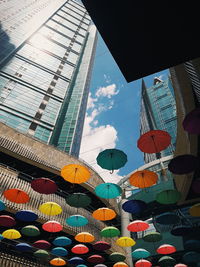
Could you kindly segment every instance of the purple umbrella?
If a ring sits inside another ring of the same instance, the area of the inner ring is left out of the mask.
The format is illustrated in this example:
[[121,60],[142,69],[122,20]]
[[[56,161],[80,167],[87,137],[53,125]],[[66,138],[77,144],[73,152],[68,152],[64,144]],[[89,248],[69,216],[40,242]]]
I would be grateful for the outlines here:
[[200,134],[200,108],[197,108],[193,110],[186,115],[184,119],[182,124],[184,129],[184,130],[191,134]]
[[168,165],[168,170],[174,174],[176,174],[180,175],[190,173],[194,171],[198,166],[198,159],[196,156],[188,154],[184,154],[173,158]]

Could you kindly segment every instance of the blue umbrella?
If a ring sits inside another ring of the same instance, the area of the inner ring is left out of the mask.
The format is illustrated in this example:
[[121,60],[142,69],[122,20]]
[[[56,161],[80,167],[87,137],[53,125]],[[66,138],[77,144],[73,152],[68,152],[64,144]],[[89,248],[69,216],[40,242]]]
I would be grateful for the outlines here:
[[102,184],[98,184],[100,185],[96,186],[95,191],[96,195],[102,198],[109,199],[115,198],[119,196],[122,192],[122,191],[121,187],[116,184],[112,183],[104,183]]
[[141,259],[146,258],[150,256],[150,252],[144,249],[140,248],[137,249],[135,249],[131,254],[133,255],[131,256],[137,259]]
[[71,245],[72,241],[72,240],[67,237],[63,236],[61,236],[56,238],[55,238],[53,242],[54,245],[57,246],[64,246]]
[[192,251],[185,253],[183,256],[183,258],[184,262],[189,263],[196,263],[200,262],[200,253],[193,251]]
[[71,226],[74,227],[78,227],[85,226],[88,222],[87,218],[83,217],[85,216],[77,215],[73,215],[71,216],[66,219],[66,223]]
[[82,258],[78,257],[74,257],[70,259],[69,258],[68,263],[78,265],[79,264],[83,264],[85,262]]
[[6,208],[5,204],[1,199],[0,201],[0,211],[4,210]]
[[87,267],[87,266],[83,264],[80,264],[75,267]]
[[25,243],[20,243],[15,246],[17,250],[24,252],[32,250],[32,248],[29,244]]
[[180,222],[180,220],[179,216],[172,212],[167,212],[165,213],[164,213],[156,217],[156,222],[164,225],[169,225],[176,224]]
[[137,214],[141,212],[146,209],[147,205],[144,201],[140,200],[130,200],[126,201],[122,206],[122,209],[127,212]]
[[0,241],[4,239],[3,235],[0,234]]
[[20,210],[22,211],[18,211],[15,215],[16,218],[22,221],[29,222],[30,222],[34,221],[38,219],[38,215],[32,211],[30,210]]
[[185,251],[186,250],[199,250],[200,246],[200,240],[187,240],[184,244]]
[[51,252],[53,254],[57,256],[65,256],[69,253],[68,252],[65,248],[61,247],[56,247],[52,249]]

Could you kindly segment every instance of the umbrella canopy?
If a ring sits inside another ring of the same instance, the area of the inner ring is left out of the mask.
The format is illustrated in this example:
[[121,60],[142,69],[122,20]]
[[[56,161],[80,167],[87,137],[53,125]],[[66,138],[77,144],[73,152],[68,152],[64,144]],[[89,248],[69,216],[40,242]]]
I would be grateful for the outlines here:
[[198,203],[194,205],[189,209],[189,214],[192,216],[196,217],[200,217],[200,203]]
[[27,193],[20,189],[16,188],[14,189],[9,189],[5,191],[4,192],[3,194],[6,199],[12,202],[16,203],[21,204],[29,202],[30,199]]
[[104,262],[105,261],[104,257],[103,257],[99,255],[93,255],[89,257],[88,256],[87,261],[94,264],[100,264]]
[[79,227],[84,226],[88,223],[88,219],[81,215],[73,215],[71,216],[66,219],[66,223],[71,226],[74,227]]
[[139,260],[135,263],[135,267],[151,267],[152,265],[153,264],[149,261],[142,259]]
[[194,193],[199,194],[200,194],[200,178],[198,178],[194,180],[192,184],[192,189]]
[[85,262],[84,259],[83,259],[79,257],[74,257],[70,259],[67,261],[71,264],[78,265],[79,264],[83,264]]
[[32,248],[29,244],[25,243],[18,243],[15,247],[16,249],[22,252],[31,251],[32,249]]
[[129,178],[129,180],[130,184],[136,187],[141,188],[146,188],[156,184],[156,183],[158,179],[158,175],[154,172],[147,170],[141,170],[143,171],[138,171],[132,174]]
[[104,241],[97,241],[94,245],[93,243],[93,248],[97,250],[102,251],[107,250],[111,248],[111,245],[108,243]]
[[45,250],[40,249],[38,250],[33,253],[35,257],[40,258],[45,258],[49,256],[49,253]]
[[120,237],[120,238],[116,240],[116,244],[122,247],[130,247],[135,245],[136,243],[132,238],[128,237]]
[[200,244],[200,240],[187,240],[184,244],[185,251],[186,250],[199,250]]
[[196,108],[189,112],[185,117],[182,123],[184,130],[191,134],[198,134],[196,135],[200,134],[200,108],[198,108],[200,107]]
[[66,196],[68,197],[64,200],[66,200],[67,204],[73,207],[82,208],[84,208],[90,205],[91,202],[91,198],[85,194],[83,193],[73,193],[73,194]]
[[87,232],[80,232],[82,233],[78,233],[75,237],[75,240],[82,243],[89,243],[94,241],[95,239],[95,237],[91,234]]
[[98,154],[97,159],[97,164],[104,169],[111,170],[111,171],[120,169],[122,167],[126,164],[127,160],[127,156],[123,151],[116,149],[106,149]]
[[144,210],[146,209],[147,205],[144,201],[140,200],[130,200],[126,201],[122,206],[122,209],[127,212],[136,214],[140,213]]
[[106,265],[102,264],[98,264],[93,267],[108,267]]
[[182,236],[187,235],[193,231],[193,227],[192,227],[188,225],[177,225],[179,226],[174,226],[172,230],[171,229],[171,234],[175,236]]
[[72,244],[72,240],[70,238],[63,236],[59,236],[61,237],[58,237],[53,240],[53,244],[56,246],[64,246],[71,245]]
[[114,219],[116,216],[116,215],[115,211],[109,208],[100,208],[96,210],[92,213],[93,218],[95,218],[97,220],[105,221]]
[[146,258],[150,256],[150,252],[144,249],[141,248],[137,248],[139,249],[136,249],[131,253],[133,258],[140,259]]
[[83,264],[80,264],[75,267],[87,267],[87,266]]
[[61,247],[56,247],[52,249],[51,252],[53,254],[57,256],[65,256],[69,253],[68,252],[65,248]]
[[164,225],[169,225],[176,224],[180,222],[180,220],[179,216],[172,212],[167,212],[165,213],[164,213],[156,217],[156,222]]
[[121,187],[116,184],[112,183],[105,183],[101,184],[98,184],[100,185],[96,186],[95,191],[96,195],[100,197],[100,198],[109,199],[115,198],[119,196],[122,192],[122,191]]
[[162,240],[162,235],[158,232],[151,232],[149,233],[148,233],[143,236],[143,240],[146,242],[158,242]]
[[7,227],[11,227],[15,225],[16,223],[15,219],[13,217],[6,215],[0,215],[0,226]]
[[170,145],[171,141],[171,137],[166,131],[158,130],[152,130],[147,132],[140,137],[137,142],[137,146],[142,152],[149,153],[158,153],[163,150],[167,148]]
[[38,215],[37,214],[30,210],[22,210],[17,212],[16,211],[15,217],[19,220],[27,222],[31,222],[36,220],[38,219]]
[[55,221],[48,221],[42,225],[43,230],[47,231],[48,232],[58,232],[62,231],[63,227],[62,226],[59,222]]
[[14,229],[10,229],[5,231],[2,233],[2,235],[3,237],[9,239],[19,239],[21,236],[20,232]]
[[164,244],[160,246],[159,246],[157,250],[156,250],[158,254],[170,254],[176,252],[176,248],[173,246],[168,244]]
[[184,263],[185,262],[190,264],[191,263],[196,263],[200,262],[200,253],[199,253],[195,251],[192,251],[185,253],[183,256]]
[[175,204],[181,197],[181,193],[176,190],[165,190],[161,192],[156,195],[156,201],[161,204],[167,204],[165,205],[171,204]]
[[177,263],[179,264],[174,265],[174,267],[187,267],[189,266],[181,263]]
[[108,227],[103,228],[100,233],[101,236],[106,238],[110,238],[115,237],[120,235],[120,230],[117,228],[112,226],[108,226]]
[[169,163],[168,166],[169,171],[175,174],[179,175],[186,174],[193,172],[198,166],[198,159],[196,156],[187,154],[182,155],[174,157]]
[[89,252],[89,250],[87,246],[80,244],[73,246],[71,250],[73,252],[71,253],[80,254],[85,254]]
[[122,262],[118,262],[114,264],[113,267],[128,267],[128,265],[126,263]]
[[48,249],[52,246],[51,245],[48,241],[44,240],[37,240],[39,241],[35,241],[33,244],[33,246],[39,249]]
[[58,188],[55,182],[47,178],[45,178],[41,177],[43,178],[38,178],[32,181],[31,184],[32,189],[41,194],[52,194],[56,192]]
[[64,166],[61,170],[61,176],[67,181],[71,183],[80,184],[86,182],[90,178],[91,174],[89,170],[84,166],[76,164],[71,164]]
[[125,260],[126,258],[127,257],[123,254],[118,252],[113,252],[115,253],[111,253],[109,256],[109,259],[114,262],[120,262]]
[[6,208],[5,204],[1,199],[0,201],[0,211],[4,210]]
[[61,206],[54,202],[46,202],[39,206],[39,210],[43,213],[47,215],[53,216],[56,215],[60,214],[62,211],[62,210]]
[[3,235],[1,233],[0,236],[0,241],[4,239]]
[[39,228],[33,225],[28,225],[26,226],[21,229],[21,233],[26,236],[34,237],[40,235],[40,230],[38,229]]
[[158,261],[158,264],[162,266],[163,267],[167,267],[172,266],[176,263],[175,259],[169,256],[165,256],[161,257]]
[[148,229],[149,228],[149,224],[141,220],[136,220],[132,222],[127,226],[128,231],[135,232],[144,231]]
[[51,260],[50,263],[51,265],[56,266],[63,266],[67,264],[68,263],[64,260],[60,258],[55,258]]

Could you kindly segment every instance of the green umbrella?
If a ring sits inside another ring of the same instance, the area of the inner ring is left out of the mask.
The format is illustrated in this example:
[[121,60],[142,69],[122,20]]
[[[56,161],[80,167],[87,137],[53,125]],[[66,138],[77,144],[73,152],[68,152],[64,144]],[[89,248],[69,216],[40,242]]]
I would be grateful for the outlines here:
[[109,255],[109,259],[114,262],[121,262],[125,260],[126,258],[127,257],[123,254],[118,252],[115,252]]
[[102,237],[111,238],[111,237],[115,237],[120,235],[120,232],[118,228],[111,226],[107,227],[106,227],[102,229],[100,233]]
[[82,193],[74,193],[72,194],[68,196],[67,196],[66,200],[67,204],[73,207],[82,208],[84,208],[88,206],[89,204],[90,206],[91,201],[90,196],[89,198],[86,194]]
[[39,258],[45,258],[49,256],[49,253],[45,250],[40,249],[34,252],[34,256],[35,256]]
[[27,225],[29,226],[26,226],[21,229],[21,233],[26,236],[32,236],[32,237],[40,235],[40,231],[36,226],[32,225]]
[[146,234],[145,234],[143,238],[144,241],[149,242],[157,242],[161,240],[162,240],[162,235],[160,233],[156,232],[151,232]]
[[158,261],[159,265],[162,267],[173,267],[176,262],[175,259],[169,256],[165,256],[161,257]]
[[119,169],[125,165],[127,161],[127,156],[123,151],[116,149],[107,149],[103,151],[99,153],[99,154],[97,157],[97,164],[103,168],[104,169],[111,170],[112,172],[115,170]]
[[156,201],[161,204],[175,204],[181,197],[181,193],[176,190],[166,190],[161,192],[156,195]]

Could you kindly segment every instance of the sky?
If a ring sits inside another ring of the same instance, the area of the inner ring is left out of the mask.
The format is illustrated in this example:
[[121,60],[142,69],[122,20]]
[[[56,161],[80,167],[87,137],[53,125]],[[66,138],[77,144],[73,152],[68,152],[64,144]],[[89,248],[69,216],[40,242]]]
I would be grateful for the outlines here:
[[[80,152],[79,157],[88,163],[91,167],[95,169],[105,182],[117,183],[121,179],[144,164],[143,159],[143,154],[137,147],[137,141],[140,136],[139,132],[140,120],[140,105],[141,79],[128,83],[126,81],[124,77],[100,35],[99,33],[96,53],[90,86],[90,90],[87,107],[87,111],[84,126]],[[96,158],[100,152],[109,148],[115,148],[123,151],[127,156],[128,160],[124,167],[119,170],[115,170],[113,174],[97,165]],[[145,84],[149,87],[153,84],[154,77],[159,77],[164,80],[166,79],[169,73],[168,69],[160,72],[144,77]]]

